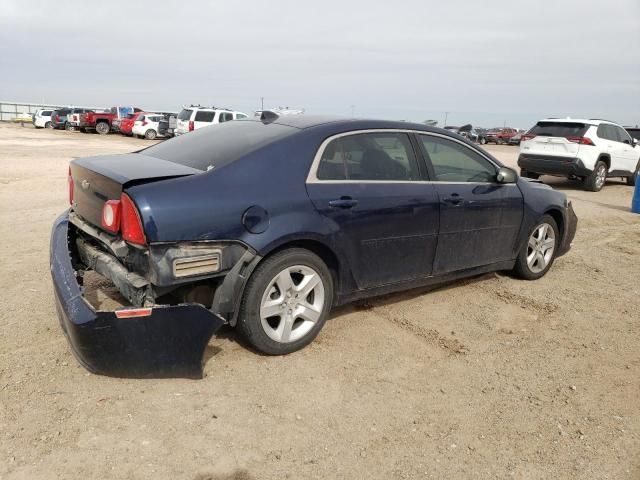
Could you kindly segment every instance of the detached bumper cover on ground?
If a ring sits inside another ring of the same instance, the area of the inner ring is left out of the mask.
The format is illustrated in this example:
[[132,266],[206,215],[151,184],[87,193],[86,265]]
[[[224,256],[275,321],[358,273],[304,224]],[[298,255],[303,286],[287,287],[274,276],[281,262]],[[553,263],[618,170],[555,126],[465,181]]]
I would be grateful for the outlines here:
[[69,250],[68,217],[66,213],[56,220],[52,231],[50,251],[50,264],[58,315],[61,325],[75,355],[83,366],[94,373],[125,377],[181,377],[200,378],[202,374],[202,362],[204,351],[212,335],[224,324],[224,320],[199,304],[184,304],[176,306],[155,306],[150,315],[136,318],[117,318],[115,311],[97,311],[84,299],[74,271]]

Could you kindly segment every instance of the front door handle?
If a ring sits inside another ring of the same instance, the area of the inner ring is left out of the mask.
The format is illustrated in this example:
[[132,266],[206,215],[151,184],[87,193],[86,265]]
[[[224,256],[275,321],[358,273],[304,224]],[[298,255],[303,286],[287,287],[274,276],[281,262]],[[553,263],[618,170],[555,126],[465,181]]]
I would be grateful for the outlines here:
[[465,199],[458,194],[454,193],[449,197],[447,197],[443,199],[444,202],[453,206],[459,206],[463,204]]
[[348,196],[344,196],[339,199],[330,201],[329,202],[329,207],[334,208],[349,209],[355,207],[358,203],[358,201]]

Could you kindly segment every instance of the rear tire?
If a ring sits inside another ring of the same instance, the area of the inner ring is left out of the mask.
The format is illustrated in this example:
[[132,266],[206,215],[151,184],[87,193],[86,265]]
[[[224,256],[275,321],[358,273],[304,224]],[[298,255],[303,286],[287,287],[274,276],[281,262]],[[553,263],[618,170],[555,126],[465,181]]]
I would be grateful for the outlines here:
[[75,126],[67,122],[66,124],[65,122],[65,127],[64,127],[66,131],[70,131],[72,132],[76,130]]
[[607,166],[602,160],[597,161],[591,174],[586,177],[583,182],[584,189],[588,191],[598,192],[602,189],[606,182],[607,170],[608,170]]
[[294,352],[308,345],[317,335],[323,326],[329,314],[333,300],[333,282],[331,273],[325,263],[315,254],[305,249],[291,248],[277,253],[261,262],[249,279],[243,296],[236,327],[238,332],[248,343],[261,352],[270,355],[282,355]]
[[150,129],[145,132],[144,137],[149,140],[153,140],[156,138],[157,134],[156,130]]
[[97,123],[95,128],[97,133],[103,135],[107,135],[110,131],[110,125],[106,122],[100,122],[98,123]]
[[47,121],[45,124],[45,128],[49,129],[53,129],[54,128],[52,123],[51,121]]
[[520,278],[527,280],[535,280],[544,276],[551,267],[555,259],[560,241],[559,231],[555,220],[549,215],[543,215],[529,232],[525,244],[522,246],[517,258],[513,273]]
[[540,174],[535,173],[527,171],[523,169],[521,169],[520,172],[520,176],[526,178],[535,179],[539,179],[540,175]]
[[483,137],[481,137],[479,141],[479,142],[481,145],[485,145],[487,142],[487,140]]

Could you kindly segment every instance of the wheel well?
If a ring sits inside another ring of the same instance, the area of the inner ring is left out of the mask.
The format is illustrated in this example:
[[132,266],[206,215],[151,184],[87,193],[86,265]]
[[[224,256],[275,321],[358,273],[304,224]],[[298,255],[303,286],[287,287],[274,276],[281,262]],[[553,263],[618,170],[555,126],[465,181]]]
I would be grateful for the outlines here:
[[553,209],[552,209],[545,212],[546,214],[551,216],[555,221],[557,225],[559,230],[560,236],[562,238],[564,231],[564,222],[562,214],[559,210]]
[[603,154],[598,159],[599,161],[603,161],[607,166],[608,171],[609,170],[611,166],[610,156]]
[[325,263],[333,275],[334,287],[334,291],[339,291],[338,284],[340,277],[340,263],[336,255],[331,249],[322,243],[314,240],[308,240],[297,240],[284,244],[269,252],[266,256],[269,256],[280,251],[291,248],[302,248],[312,252],[319,256]]

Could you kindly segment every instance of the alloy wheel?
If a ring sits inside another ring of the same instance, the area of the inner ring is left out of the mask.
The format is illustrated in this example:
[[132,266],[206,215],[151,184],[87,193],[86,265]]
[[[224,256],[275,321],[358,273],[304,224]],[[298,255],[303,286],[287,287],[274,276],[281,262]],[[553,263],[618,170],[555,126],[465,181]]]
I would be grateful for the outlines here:
[[310,267],[302,265],[295,265],[284,269],[270,281],[262,297],[260,308],[260,316],[262,328],[269,338],[280,343],[290,343],[299,340],[309,333],[320,319],[325,304],[325,288],[320,274]]
[[600,165],[596,173],[596,178],[595,183],[597,188],[600,189],[604,184],[606,180],[607,172],[605,165]]
[[529,239],[527,249],[527,264],[532,273],[538,273],[544,270],[549,264],[553,257],[555,249],[555,232],[552,226],[547,223],[542,223],[536,227]]

